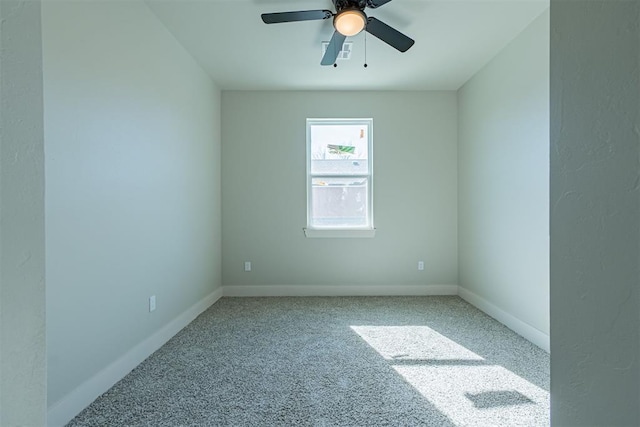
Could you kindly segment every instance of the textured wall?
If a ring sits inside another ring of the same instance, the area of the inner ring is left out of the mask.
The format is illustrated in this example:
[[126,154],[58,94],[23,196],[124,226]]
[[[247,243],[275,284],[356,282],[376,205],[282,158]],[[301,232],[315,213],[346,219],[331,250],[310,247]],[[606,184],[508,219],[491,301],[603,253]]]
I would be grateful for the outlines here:
[[[220,94],[208,76],[140,0],[120,2],[45,2],[42,7],[46,165],[46,204],[48,392],[50,405],[55,405],[69,393],[215,290],[220,284]],[[157,296],[157,310],[149,314],[148,297]]]
[[639,316],[640,208],[640,2],[633,0],[599,1],[551,0],[551,361],[552,426],[640,426]]
[[549,319],[549,175],[549,11],[539,17],[458,91],[459,125],[459,267],[460,286],[505,311],[546,335],[548,349]]
[[[223,285],[399,285],[457,284],[456,135],[456,98],[453,92],[224,92],[222,98],[223,126]],[[352,238],[340,239],[306,238],[302,230],[306,225],[306,122],[307,117],[373,117],[374,195],[375,238]],[[244,260],[253,262],[253,271],[245,274],[243,267]],[[425,260],[425,271],[417,271],[418,260]]]
[[3,427],[20,426],[35,427],[45,425],[46,409],[45,291],[44,286],[45,263],[44,230],[44,165],[42,95],[42,70],[40,20],[40,2],[1,0],[0,5],[0,315],[0,423]]

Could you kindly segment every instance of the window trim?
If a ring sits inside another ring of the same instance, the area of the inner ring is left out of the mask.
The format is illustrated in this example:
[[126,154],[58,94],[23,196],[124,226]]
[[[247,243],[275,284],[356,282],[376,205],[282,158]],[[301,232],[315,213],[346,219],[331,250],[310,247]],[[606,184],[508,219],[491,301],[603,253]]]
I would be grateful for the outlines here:
[[[306,226],[303,230],[306,237],[317,238],[370,238],[375,236],[373,202],[373,118],[306,118],[306,214],[307,218],[306,222]],[[367,206],[369,222],[368,226],[358,227],[311,227],[312,180],[316,177],[346,177],[344,176],[352,177],[357,176],[366,177],[368,180],[368,202]],[[311,163],[312,159],[311,146],[311,126],[316,124],[331,125],[366,125],[368,129],[367,135],[368,153],[367,159],[368,165],[368,175],[345,175],[333,174],[313,175],[311,172]]]

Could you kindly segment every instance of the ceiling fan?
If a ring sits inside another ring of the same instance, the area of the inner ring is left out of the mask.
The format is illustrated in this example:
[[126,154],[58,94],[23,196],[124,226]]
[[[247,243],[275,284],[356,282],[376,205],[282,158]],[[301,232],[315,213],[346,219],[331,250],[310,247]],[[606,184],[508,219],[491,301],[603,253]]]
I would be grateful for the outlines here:
[[367,8],[376,9],[392,0],[332,0],[337,13],[326,10],[313,10],[270,13],[261,14],[263,22],[267,24],[314,20],[322,20],[333,18],[333,25],[335,30],[324,55],[321,61],[321,65],[330,65],[334,64],[343,46],[346,37],[354,36],[364,30],[378,38],[401,52],[405,52],[414,44],[414,40],[374,17],[367,17],[363,9]]

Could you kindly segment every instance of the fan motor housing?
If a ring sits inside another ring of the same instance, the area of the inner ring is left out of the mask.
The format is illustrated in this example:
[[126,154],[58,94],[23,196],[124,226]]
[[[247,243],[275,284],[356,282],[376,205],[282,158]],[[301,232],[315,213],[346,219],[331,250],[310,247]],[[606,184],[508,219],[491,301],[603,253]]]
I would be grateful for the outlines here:
[[345,9],[358,9],[362,11],[367,5],[367,0],[333,0],[337,13]]

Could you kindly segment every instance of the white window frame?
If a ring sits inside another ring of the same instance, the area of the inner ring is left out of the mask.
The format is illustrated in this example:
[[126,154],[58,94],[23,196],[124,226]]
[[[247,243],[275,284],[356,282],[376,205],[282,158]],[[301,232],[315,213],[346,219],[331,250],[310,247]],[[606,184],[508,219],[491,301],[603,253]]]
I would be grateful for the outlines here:
[[[307,201],[306,205],[307,211],[307,225],[304,229],[306,237],[337,238],[365,237],[370,238],[375,236],[373,204],[373,118],[308,118],[306,122],[306,171]],[[311,169],[312,154],[311,151],[311,126],[318,125],[360,125],[367,126],[368,148],[368,173],[359,175],[319,174],[312,174]],[[312,199],[312,178],[325,177],[340,178],[353,176],[366,177],[368,181],[367,204],[367,215],[370,221],[366,226],[358,227],[311,227]]]

